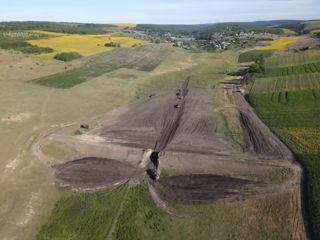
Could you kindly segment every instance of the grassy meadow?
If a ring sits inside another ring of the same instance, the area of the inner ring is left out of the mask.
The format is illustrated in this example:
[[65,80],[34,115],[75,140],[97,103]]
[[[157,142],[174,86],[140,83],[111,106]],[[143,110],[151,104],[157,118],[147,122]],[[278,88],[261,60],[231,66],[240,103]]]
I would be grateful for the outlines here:
[[124,196],[127,186],[121,187],[123,188],[93,194],[67,193],[56,203],[51,215],[46,224],[41,229],[34,239],[37,240],[57,240],[66,239],[71,240],[104,239],[110,227],[118,209],[121,201]]
[[92,57],[86,60],[84,66],[65,72],[56,74],[33,80],[32,82],[48,87],[51,87],[65,89],[70,88],[89,80],[103,75],[104,74],[123,68],[129,69],[133,69],[144,72],[149,72],[155,69],[164,59],[170,55],[168,48],[156,46],[157,47],[141,46],[141,47],[129,49],[117,49],[112,52],[106,52],[101,55]]
[[[184,239],[188,240],[199,239],[214,239],[218,240],[229,239],[289,239],[295,234],[290,231],[291,225],[296,221],[301,222],[295,215],[295,211],[286,204],[291,201],[293,196],[289,194],[282,194],[278,196],[270,196],[265,199],[244,200],[237,202],[217,202],[212,204],[196,205],[168,204],[168,206],[182,216],[172,216],[160,209],[153,201],[146,186],[129,187],[126,194],[122,193],[126,190],[113,190],[109,193],[83,194],[67,193],[57,202],[48,221],[42,228],[35,239],[90,239],[101,240],[106,239],[106,235],[111,225],[111,216],[115,216],[115,211],[119,211],[118,216],[114,221],[114,231],[108,237],[113,240],[123,240],[154,239],[158,240],[175,239]],[[123,200],[122,208],[116,205]]]

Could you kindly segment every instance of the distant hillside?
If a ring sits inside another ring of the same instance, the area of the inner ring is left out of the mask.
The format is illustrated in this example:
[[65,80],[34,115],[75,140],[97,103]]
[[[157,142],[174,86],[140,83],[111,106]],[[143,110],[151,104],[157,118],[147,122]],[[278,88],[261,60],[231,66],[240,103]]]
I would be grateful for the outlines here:
[[106,24],[88,24],[78,23],[56,22],[47,22],[29,21],[24,22],[0,22],[1,26],[0,31],[17,30],[41,30],[53,32],[58,32],[76,34],[104,34],[110,32],[117,27],[112,25]]
[[[254,31],[258,33],[263,32],[278,34],[282,34],[281,28],[290,29],[298,34],[302,34],[309,33],[311,29],[319,29],[314,27],[316,25],[309,22],[319,22],[314,20],[308,22],[300,20],[272,20],[270,21],[239,22],[218,23],[212,24],[186,25],[166,25],[144,24],[139,24],[136,29],[152,33],[156,32],[161,34],[169,32],[174,34],[191,35],[196,36],[201,39],[202,38],[206,38],[216,32],[225,32],[230,34],[240,32],[245,32],[245,33]],[[312,24],[312,28],[310,27]]]
[[[273,20],[269,21],[239,22],[215,23],[192,25],[185,25],[181,24],[171,25],[143,24],[138,24],[134,29],[150,33],[164,34],[169,32],[173,34],[192,36],[200,39],[204,39],[216,32],[224,32],[230,35],[240,32],[248,33],[253,31],[257,33],[264,32],[278,34],[282,33],[281,28],[289,29],[299,34],[303,34],[308,33],[314,30],[320,29],[319,21],[313,20],[308,21],[296,20]],[[55,32],[82,34],[102,34],[109,33],[118,28],[111,24],[100,24],[78,23],[35,21],[27,21],[25,22],[0,22],[0,31],[17,30],[41,30]]]
[[163,33],[170,32],[175,34],[192,35],[196,35],[200,38],[205,38],[215,32],[227,32],[231,33],[240,32],[252,32],[250,31],[261,32],[278,33],[282,32],[278,29],[269,28],[265,26],[261,26],[248,23],[218,23],[214,24],[210,24],[190,25],[165,25],[143,24],[139,24],[135,29],[150,32],[156,32]]

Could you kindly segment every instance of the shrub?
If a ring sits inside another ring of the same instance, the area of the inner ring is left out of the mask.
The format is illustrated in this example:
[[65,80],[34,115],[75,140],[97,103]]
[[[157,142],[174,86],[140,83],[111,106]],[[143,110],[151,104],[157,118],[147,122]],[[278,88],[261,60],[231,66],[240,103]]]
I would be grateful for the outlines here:
[[62,61],[70,61],[81,57],[83,56],[76,52],[67,52],[69,53],[63,52],[65,53],[60,53],[54,56],[54,59]]
[[20,51],[27,54],[36,54],[53,52],[53,50],[54,49],[35,46],[34,46],[28,43],[21,39],[7,38],[1,38],[0,36],[0,48],[5,49],[11,49],[15,50]]
[[107,43],[104,45],[107,47],[120,47],[120,44],[115,43],[111,42]]
[[21,49],[21,52],[28,54],[35,54],[48,53],[53,52],[53,49],[45,47],[31,46]]
[[78,128],[76,131],[75,129],[74,135],[82,135],[83,134]]

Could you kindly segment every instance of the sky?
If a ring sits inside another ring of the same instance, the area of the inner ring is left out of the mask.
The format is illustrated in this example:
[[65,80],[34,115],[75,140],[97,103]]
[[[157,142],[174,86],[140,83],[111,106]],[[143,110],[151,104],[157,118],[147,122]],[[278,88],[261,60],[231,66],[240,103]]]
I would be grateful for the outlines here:
[[0,21],[24,21],[28,20],[39,21],[56,21],[73,22],[96,23],[142,23],[165,24],[194,24],[224,22],[238,22],[262,20],[289,19],[307,20],[314,19],[320,19],[320,0],[161,0],[98,0],[4,0],[0,0]]

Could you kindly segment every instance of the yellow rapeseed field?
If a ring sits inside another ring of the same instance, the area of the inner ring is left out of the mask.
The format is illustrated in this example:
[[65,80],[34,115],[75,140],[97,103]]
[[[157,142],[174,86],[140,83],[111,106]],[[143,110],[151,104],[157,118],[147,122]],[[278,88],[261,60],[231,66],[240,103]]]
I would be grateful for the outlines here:
[[272,41],[265,41],[261,43],[265,44],[269,44],[270,45],[263,47],[257,49],[259,50],[278,50],[283,48],[290,44],[295,42],[300,39],[302,38],[300,37],[280,37],[279,39]]
[[112,25],[123,28],[127,27],[132,28],[136,27],[138,25],[136,24],[122,23],[113,23],[109,25]]
[[147,44],[147,42],[127,37],[116,37],[109,35],[104,34],[100,35],[89,35],[69,34],[57,33],[42,31],[31,31],[33,32],[55,36],[50,38],[44,39],[31,40],[27,41],[29,44],[36,45],[40,47],[48,47],[54,49],[54,52],[37,55],[38,56],[46,59],[53,58],[56,54],[64,52],[76,52],[84,56],[89,56],[101,53],[107,51],[115,49],[117,47],[109,47],[103,46],[107,43],[114,42],[112,43],[120,44],[121,47],[128,48],[132,47],[134,45],[138,45]]
[[312,30],[311,33],[320,33],[320,29],[316,29],[318,30]]
[[30,30],[26,32],[31,32],[41,34],[52,36],[62,36],[69,35],[71,34],[63,33],[51,32],[39,30]]
[[296,34],[296,32],[290,29],[284,28],[282,28],[283,33],[288,34]]

